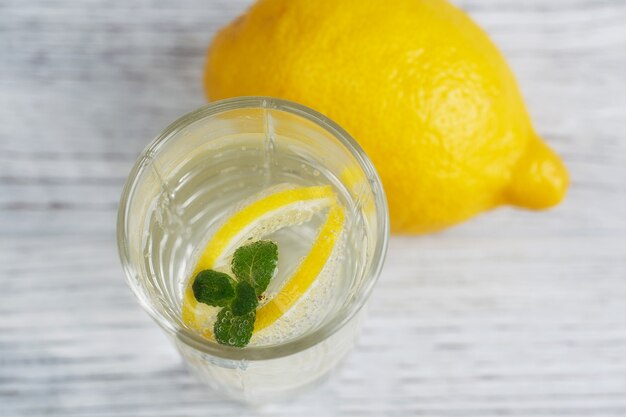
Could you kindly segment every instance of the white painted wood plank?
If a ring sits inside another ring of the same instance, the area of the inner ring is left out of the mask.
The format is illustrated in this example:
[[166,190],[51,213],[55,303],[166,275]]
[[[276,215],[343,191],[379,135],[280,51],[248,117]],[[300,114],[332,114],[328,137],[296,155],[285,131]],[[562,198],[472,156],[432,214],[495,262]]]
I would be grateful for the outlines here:
[[200,87],[205,48],[215,30],[241,12],[250,1],[88,0],[0,0],[0,329],[0,416],[314,416],[563,416],[626,416],[626,144],[623,139],[626,128],[626,2],[614,0],[458,1],[494,38],[516,73],[538,131],[562,154],[572,174],[572,189],[562,207],[540,214],[502,208],[442,234],[425,237],[393,239],[384,273],[373,296],[359,346],[329,384],[295,402],[269,406],[261,410],[244,409],[208,392],[187,374],[173,348],[135,302],[124,283],[114,244],[115,209],[124,179],[137,153],[170,121],[205,102]]
[[[378,415],[383,412],[436,415],[496,415],[505,408],[513,415],[574,414],[617,415],[626,409],[623,393],[626,388],[626,316],[624,312],[626,257],[619,238],[590,237],[587,247],[557,239],[484,239],[479,246],[470,239],[452,237],[396,238],[392,241],[389,262],[373,298],[359,347],[331,383],[302,402],[271,407],[277,415],[287,415],[296,408],[330,398],[322,410],[331,413]],[[41,399],[38,405],[10,396],[7,403],[16,413],[41,413],[57,399],[64,405],[50,410],[65,415],[94,415],[117,411],[122,415],[140,415],[147,410],[175,416],[179,406],[193,416],[215,406],[226,415],[234,415],[238,408],[206,393],[184,371],[178,357],[156,327],[138,307],[123,282],[110,239],[24,238],[2,242],[2,275],[9,278],[2,287],[11,294],[0,308],[0,348],[3,376],[0,380],[0,392],[18,392]],[[23,261],[7,267],[7,260],[21,257]],[[183,406],[178,397],[187,398]],[[116,408],[108,408],[115,399]]]

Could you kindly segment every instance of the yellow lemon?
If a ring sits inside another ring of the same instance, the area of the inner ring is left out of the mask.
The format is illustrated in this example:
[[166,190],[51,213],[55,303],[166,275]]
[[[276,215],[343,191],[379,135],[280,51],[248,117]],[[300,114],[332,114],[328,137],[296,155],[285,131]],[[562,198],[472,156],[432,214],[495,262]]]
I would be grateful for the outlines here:
[[308,221],[315,213],[328,208],[328,215],[307,255],[303,259],[295,272],[272,299],[257,310],[254,330],[259,331],[271,325],[296,303],[308,289],[323,269],[333,250],[342,230],[345,216],[343,208],[337,200],[331,186],[289,187],[269,192],[247,204],[224,221],[207,243],[199,258],[185,289],[183,297],[182,316],[184,322],[207,338],[212,339],[211,319],[214,319],[217,309],[198,302],[194,296],[192,288],[195,276],[202,270],[223,267],[235,250],[247,241],[260,238],[282,228]]
[[246,95],[265,95],[289,99],[309,106],[325,114],[347,129],[364,148],[380,173],[388,198],[392,228],[395,232],[422,233],[435,231],[465,220],[478,213],[505,204],[537,209],[547,208],[561,201],[568,186],[568,175],[560,159],[546,146],[533,129],[514,78],[502,56],[483,31],[463,12],[444,0],[308,0],[258,0],[247,12],[218,33],[210,46],[205,74],[205,88],[210,100]]

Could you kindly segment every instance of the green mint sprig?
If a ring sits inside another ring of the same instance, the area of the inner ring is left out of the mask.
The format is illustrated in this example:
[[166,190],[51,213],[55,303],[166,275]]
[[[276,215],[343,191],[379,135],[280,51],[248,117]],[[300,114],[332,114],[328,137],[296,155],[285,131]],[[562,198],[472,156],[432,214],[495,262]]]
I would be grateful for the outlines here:
[[229,305],[235,296],[235,291],[234,287],[235,281],[227,274],[211,270],[204,270],[197,275],[192,286],[195,298],[200,302],[212,306],[216,306],[223,307]]
[[254,288],[246,281],[239,281],[235,288],[235,296],[230,306],[232,313],[236,316],[242,316],[254,311],[258,305],[257,295]]
[[248,344],[252,334],[256,317],[256,311],[252,311],[244,315],[238,316],[234,315],[231,309],[227,307],[221,309],[218,314],[214,329],[214,334],[218,343],[238,347],[244,347]]
[[218,343],[238,347],[245,347],[249,342],[253,332],[259,298],[266,289],[276,270],[278,259],[278,248],[275,242],[269,241],[259,241],[239,247],[235,252],[232,259],[231,268],[237,280],[224,273],[211,270],[204,270],[196,275],[192,288],[196,301],[212,306],[223,307],[219,312],[214,327],[214,334]]
[[261,295],[266,289],[276,270],[278,258],[278,248],[275,242],[269,241],[259,241],[240,247],[235,251],[232,262],[232,271],[239,280],[248,282],[253,286],[256,291],[257,295]]

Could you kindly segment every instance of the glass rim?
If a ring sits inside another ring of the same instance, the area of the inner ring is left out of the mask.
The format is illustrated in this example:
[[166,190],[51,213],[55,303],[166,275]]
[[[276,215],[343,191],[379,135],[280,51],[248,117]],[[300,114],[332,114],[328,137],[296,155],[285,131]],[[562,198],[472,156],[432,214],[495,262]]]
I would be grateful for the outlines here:
[[[117,243],[119,256],[124,270],[126,281],[142,307],[166,332],[192,348],[210,355],[225,359],[251,361],[273,359],[294,354],[312,347],[334,335],[350,321],[363,307],[380,275],[387,250],[389,234],[389,215],[385,195],[380,178],[372,163],[362,148],[346,131],[333,121],[319,112],[298,103],[278,98],[259,96],[243,96],[212,102],[184,115],[172,123],[150,142],[137,159],[127,178],[119,204],[117,220]],[[205,339],[191,330],[171,320],[143,295],[142,289],[134,283],[134,278],[140,274],[131,263],[129,249],[127,244],[129,203],[133,192],[153,156],[182,129],[199,120],[229,111],[247,108],[268,109],[282,111],[304,118],[327,131],[341,143],[357,161],[367,178],[373,193],[376,210],[377,230],[378,237],[374,250],[370,267],[363,272],[363,281],[354,297],[353,305],[340,311],[320,327],[301,337],[276,345],[247,347],[243,349],[222,345]]]

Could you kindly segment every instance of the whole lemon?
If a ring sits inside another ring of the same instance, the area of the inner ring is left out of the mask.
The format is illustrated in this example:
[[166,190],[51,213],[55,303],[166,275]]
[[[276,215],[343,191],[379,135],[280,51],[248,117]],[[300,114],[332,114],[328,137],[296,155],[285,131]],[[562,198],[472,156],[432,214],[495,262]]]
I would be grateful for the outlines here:
[[204,87],[210,100],[246,95],[266,95],[292,100],[314,108],[339,123],[362,145],[379,172],[388,198],[392,228],[394,232],[423,233],[439,230],[499,205],[508,204],[534,209],[548,208],[562,200],[568,185],[568,175],[561,161],[534,132],[514,78],[502,56],[486,35],[465,13],[443,0],[262,0],[217,34],[209,48]]

